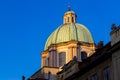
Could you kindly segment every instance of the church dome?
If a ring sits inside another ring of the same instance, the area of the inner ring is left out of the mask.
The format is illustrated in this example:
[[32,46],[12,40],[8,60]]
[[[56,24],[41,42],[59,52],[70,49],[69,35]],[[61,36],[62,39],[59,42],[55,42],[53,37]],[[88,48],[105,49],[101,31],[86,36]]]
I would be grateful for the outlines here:
[[72,23],[68,24],[64,24],[60,26],[51,34],[47,40],[47,42],[46,42],[44,50],[47,50],[50,45],[52,44],[56,44],[70,41],[76,41],[90,43],[94,43],[91,33],[89,31],[84,25],[76,23]]
[[91,33],[89,31],[84,25],[76,23],[76,17],[77,17],[75,13],[75,12],[70,10],[70,7],[68,7],[68,11],[64,14],[63,19],[63,24],[56,29],[49,37],[46,42],[44,49],[45,50],[47,50],[50,45],[53,44],[57,44],[65,42],[74,41],[83,42],[90,43],[94,43]]

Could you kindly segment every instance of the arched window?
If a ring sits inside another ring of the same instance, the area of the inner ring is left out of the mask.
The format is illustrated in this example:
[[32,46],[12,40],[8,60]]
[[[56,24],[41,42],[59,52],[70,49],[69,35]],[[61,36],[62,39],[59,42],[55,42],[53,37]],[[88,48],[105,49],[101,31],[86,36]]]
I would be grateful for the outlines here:
[[59,52],[59,66],[63,66],[66,62],[66,53],[65,52],[61,52],[60,54]]
[[81,59],[83,60],[87,58],[87,53],[85,52],[81,52]]
[[72,22],[74,22],[74,17],[72,17]]

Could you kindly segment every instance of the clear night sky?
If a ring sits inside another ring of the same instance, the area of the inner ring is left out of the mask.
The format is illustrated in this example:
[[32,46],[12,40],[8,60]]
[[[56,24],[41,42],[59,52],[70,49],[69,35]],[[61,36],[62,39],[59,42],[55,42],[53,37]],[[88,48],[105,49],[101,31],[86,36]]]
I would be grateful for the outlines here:
[[95,43],[97,43],[102,40],[105,44],[110,41],[110,37],[109,34],[111,30],[111,24],[115,22],[118,26],[120,23],[120,0],[1,0],[0,3],[0,80],[21,80],[22,75],[24,75],[28,78],[30,76],[40,68],[41,61],[40,54],[43,51],[45,43],[48,37],[58,26],[62,24],[62,20],[63,14],[67,11],[67,7],[69,3],[70,5],[72,10],[76,12],[77,16],[77,22],[85,25],[91,32],[94,39]]

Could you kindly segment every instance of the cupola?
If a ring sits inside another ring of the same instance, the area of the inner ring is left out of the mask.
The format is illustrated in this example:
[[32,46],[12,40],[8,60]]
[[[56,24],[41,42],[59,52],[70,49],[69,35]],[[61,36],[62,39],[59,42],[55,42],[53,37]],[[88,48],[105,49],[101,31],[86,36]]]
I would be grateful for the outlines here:
[[76,23],[76,15],[74,11],[71,11],[70,6],[68,6],[68,11],[64,14],[63,19],[64,22],[62,23],[67,24],[72,23]]

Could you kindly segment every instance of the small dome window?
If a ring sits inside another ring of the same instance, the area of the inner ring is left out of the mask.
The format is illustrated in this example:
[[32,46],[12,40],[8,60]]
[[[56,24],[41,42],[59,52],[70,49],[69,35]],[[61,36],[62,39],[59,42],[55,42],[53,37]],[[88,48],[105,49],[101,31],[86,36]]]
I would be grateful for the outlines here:
[[72,22],[74,22],[74,17],[72,17]]

